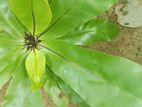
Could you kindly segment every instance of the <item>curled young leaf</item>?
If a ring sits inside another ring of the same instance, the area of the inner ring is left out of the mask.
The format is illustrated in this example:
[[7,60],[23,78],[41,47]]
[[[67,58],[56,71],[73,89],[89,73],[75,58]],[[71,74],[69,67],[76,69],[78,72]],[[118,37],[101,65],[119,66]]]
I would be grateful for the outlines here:
[[29,76],[29,77],[33,83],[34,85],[34,87],[40,87],[42,84],[42,78],[45,71],[45,65],[46,61],[44,53],[43,53],[40,51],[36,49],[34,50],[32,50],[28,56],[25,63],[27,72]]

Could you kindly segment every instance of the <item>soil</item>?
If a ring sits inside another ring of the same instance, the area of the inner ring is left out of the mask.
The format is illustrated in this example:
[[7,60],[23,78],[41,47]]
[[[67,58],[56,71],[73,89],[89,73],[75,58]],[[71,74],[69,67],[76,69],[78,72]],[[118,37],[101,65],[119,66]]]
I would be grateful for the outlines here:
[[99,50],[107,53],[112,55],[119,56],[129,59],[142,65],[142,27],[136,28],[127,28],[120,26],[121,30],[121,31],[118,37],[112,40],[111,42],[99,43],[92,46],[90,47],[93,49]]
[[[142,27],[136,28],[127,28],[119,25],[118,23],[118,26],[120,26],[120,30],[121,29],[118,37],[115,38],[110,42],[97,43],[89,48],[99,50],[112,55],[119,56],[129,59],[133,61],[142,65]],[[115,23],[116,23],[116,16],[114,14],[114,8],[112,8],[102,16],[100,17],[106,17],[110,19]],[[55,106],[50,99],[45,93],[43,90],[42,93],[44,98],[45,104],[46,107],[55,107]],[[5,85],[1,91],[0,89],[0,103],[5,93],[5,91],[7,87],[7,85]],[[71,104],[69,104],[69,107],[76,107],[75,105]]]

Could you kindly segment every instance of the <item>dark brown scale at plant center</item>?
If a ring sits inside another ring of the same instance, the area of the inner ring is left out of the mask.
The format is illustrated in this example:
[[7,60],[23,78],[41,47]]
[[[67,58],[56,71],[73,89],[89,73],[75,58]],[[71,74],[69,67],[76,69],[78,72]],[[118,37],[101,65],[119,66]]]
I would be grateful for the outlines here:
[[40,44],[41,40],[40,40],[35,36],[34,36],[30,33],[25,32],[25,46],[27,49],[28,50],[32,50],[36,48],[37,48],[39,42]]

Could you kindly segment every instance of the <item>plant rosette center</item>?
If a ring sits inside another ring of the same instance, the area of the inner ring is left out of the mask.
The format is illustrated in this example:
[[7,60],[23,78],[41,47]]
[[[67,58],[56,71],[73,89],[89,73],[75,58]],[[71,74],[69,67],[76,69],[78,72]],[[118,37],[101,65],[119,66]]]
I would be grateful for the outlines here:
[[35,36],[30,33],[26,33],[25,31],[25,39],[24,37],[25,41],[24,39],[25,43],[25,48],[28,50],[32,50],[37,49],[38,45],[41,41],[38,37]]

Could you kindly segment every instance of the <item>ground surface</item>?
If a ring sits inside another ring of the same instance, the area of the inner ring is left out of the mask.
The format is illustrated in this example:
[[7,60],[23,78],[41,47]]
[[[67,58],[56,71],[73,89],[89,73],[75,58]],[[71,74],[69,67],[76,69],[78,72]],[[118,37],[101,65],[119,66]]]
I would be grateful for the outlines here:
[[[96,44],[92,46],[91,45],[91,49],[94,49],[102,51],[112,55],[120,56],[131,60],[138,63],[142,65],[142,27],[136,28],[129,28],[123,27],[118,24],[119,25],[121,30],[118,37],[114,38],[111,42],[99,43]],[[46,107],[55,107],[51,100],[46,96],[44,91],[42,91],[42,93],[44,97]],[[111,10],[104,15],[105,16],[107,17],[116,23],[116,15],[115,17],[113,10],[114,12],[113,7]],[[2,97],[3,97],[7,86],[3,86],[5,87],[1,90],[0,91],[0,101],[1,103]],[[70,104],[69,107],[76,107],[72,104]]]
[[129,59],[142,65],[142,27],[136,28],[134,29],[121,27],[121,31],[118,37],[114,39],[112,40],[114,41],[103,43],[99,43],[91,47],[93,49],[101,50],[101,51],[114,55],[123,57]]

